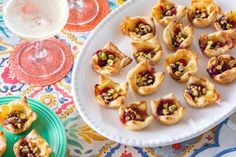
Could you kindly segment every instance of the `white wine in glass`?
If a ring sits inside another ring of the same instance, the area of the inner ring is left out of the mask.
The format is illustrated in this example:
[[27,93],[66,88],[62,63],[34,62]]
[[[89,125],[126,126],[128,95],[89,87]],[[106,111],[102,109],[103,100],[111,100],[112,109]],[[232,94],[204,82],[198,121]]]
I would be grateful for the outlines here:
[[[69,8],[67,0],[4,0],[2,14],[3,12],[3,18],[6,25],[10,31],[27,41],[22,43],[20,47],[16,48],[17,58],[16,62],[17,62],[19,70],[26,75],[33,78],[36,78],[43,82],[48,80],[52,76],[57,76],[66,64],[67,56],[71,59],[71,55],[66,55],[65,49],[62,48],[62,42],[56,40],[48,39],[54,36],[61,31],[65,25],[68,19],[69,15]],[[52,82],[58,81],[57,79]]]

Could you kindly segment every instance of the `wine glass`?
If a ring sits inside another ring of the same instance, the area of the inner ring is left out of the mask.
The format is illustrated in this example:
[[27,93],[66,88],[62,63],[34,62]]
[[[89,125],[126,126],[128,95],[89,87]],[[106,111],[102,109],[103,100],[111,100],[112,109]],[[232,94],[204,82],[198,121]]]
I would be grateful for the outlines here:
[[[18,79],[36,84],[39,83],[45,85],[51,84],[56,82],[63,78],[66,73],[69,72],[71,65],[68,65],[68,61],[72,61],[72,54],[64,44],[60,41],[56,39],[48,39],[54,36],[63,29],[68,19],[69,15],[69,8],[67,0],[4,0],[3,5],[2,12],[4,21],[9,30],[20,37],[26,40],[18,45],[15,49],[14,54],[10,58],[11,62],[13,66],[12,69]],[[65,73],[65,67],[67,68]]]
[[109,12],[109,7],[106,0],[69,0],[69,3],[70,13],[66,28],[73,31],[87,31],[93,29]]

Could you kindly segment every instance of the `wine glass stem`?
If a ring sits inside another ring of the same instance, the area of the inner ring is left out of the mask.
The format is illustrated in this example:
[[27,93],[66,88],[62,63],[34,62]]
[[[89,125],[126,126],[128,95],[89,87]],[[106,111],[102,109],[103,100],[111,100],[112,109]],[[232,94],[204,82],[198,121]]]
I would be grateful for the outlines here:
[[75,8],[73,7],[82,8],[83,6],[83,0],[69,0],[69,4],[70,8]]
[[43,49],[42,41],[36,41],[35,49],[36,49],[35,55],[35,59],[40,59],[44,58],[48,56],[48,53],[46,49],[44,47]]

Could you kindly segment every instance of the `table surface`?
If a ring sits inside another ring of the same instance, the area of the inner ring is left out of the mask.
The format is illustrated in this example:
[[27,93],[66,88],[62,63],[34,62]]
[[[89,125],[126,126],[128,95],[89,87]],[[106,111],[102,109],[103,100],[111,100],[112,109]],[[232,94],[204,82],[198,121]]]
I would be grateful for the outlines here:
[[[34,98],[45,104],[55,111],[62,120],[66,130],[68,145],[68,157],[79,157],[94,156],[98,157],[102,156],[109,157],[116,157],[120,156],[125,157],[157,157],[161,156],[166,157],[176,157],[189,156],[193,157],[198,156],[200,157],[225,156],[231,157],[236,156],[236,132],[232,129],[230,121],[226,120],[221,124],[198,137],[184,142],[168,146],[151,148],[142,148],[123,145],[109,140],[92,130],[81,118],[75,107],[71,92],[71,72],[62,80],[56,84],[44,87],[38,87],[21,83],[9,73],[8,62],[10,52],[14,47],[17,44],[22,40],[9,31],[4,24],[2,17],[0,15],[0,96],[11,95],[25,95],[29,97]],[[63,29],[56,37],[69,45],[75,58],[79,52],[90,32],[80,33],[69,32]],[[126,0],[108,0],[111,10],[113,10]],[[2,0],[0,0],[0,9],[1,5]]]

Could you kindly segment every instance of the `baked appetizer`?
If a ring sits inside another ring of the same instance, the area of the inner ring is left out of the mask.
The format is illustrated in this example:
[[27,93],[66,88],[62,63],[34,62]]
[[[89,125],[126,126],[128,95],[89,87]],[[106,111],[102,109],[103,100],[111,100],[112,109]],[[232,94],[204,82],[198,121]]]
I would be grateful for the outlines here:
[[29,134],[15,143],[13,149],[16,157],[49,157],[52,151],[52,150],[46,141],[33,129]]
[[141,101],[133,103],[131,105],[127,106],[124,105],[120,106],[119,111],[119,117],[121,122],[126,128],[130,130],[135,131],[141,130],[145,128],[152,122],[153,118],[152,116],[147,114],[147,102],[145,101]]
[[163,72],[155,72],[154,67],[153,69],[147,60],[144,61],[139,63],[138,63],[134,68],[129,71],[128,76],[128,81],[132,89],[137,93],[141,95],[148,95],[154,93],[160,86],[164,79],[165,73]]
[[36,113],[33,112],[28,104],[27,99],[26,97],[23,97],[21,98],[9,103],[10,104],[0,106],[0,123],[4,129],[5,128],[8,131],[14,134],[18,134],[22,133],[27,130],[31,125],[37,118],[37,117]]
[[137,63],[141,62],[145,60],[148,60],[151,65],[153,65],[157,63],[159,61],[162,54],[162,49],[160,43],[155,39],[156,40],[142,41],[138,41],[132,42],[133,54],[134,57]]
[[210,77],[214,79],[217,82],[221,84],[224,84],[229,83],[235,80],[236,78],[236,59],[233,57],[227,54],[226,54],[215,57],[213,57],[209,60],[208,65],[207,73],[208,72],[210,76]]
[[215,103],[220,100],[220,96],[216,90],[214,85],[206,78],[205,77],[197,78],[191,76],[187,84],[187,88],[184,90],[184,94],[183,95],[187,103],[191,106],[197,108],[202,108],[214,103]]
[[234,36],[235,38],[236,34],[236,11],[231,11],[229,12],[228,12],[221,16],[214,24],[214,25],[216,29],[217,30],[221,31],[225,31]]
[[168,26],[164,29],[163,38],[165,43],[170,50],[175,51],[178,49],[185,48],[187,48],[191,46],[193,39],[193,30],[191,26],[189,25],[185,26],[184,27],[182,23],[178,22],[172,22],[167,25]]
[[167,26],[170,22],[175,21],[179,21],[186,15],[187,7],[179,5],[175,5],[173,2],[166,0],[160,0],[158,4],[152,8],[152,15],[157,22],[158,23],[163,26]]
[[172,93],[169,94],[160,99],[158,99],[151,101],[151,106],[153,115],[156,120],[162,124],[169,125],[175,124],[176,123],[184,116],[185,110],[185,109],[176,98],[176,96]]
[[0,157],[4,154],[5,151],[7,146],[6,143],[6,139],[4,133],[5,132],[0,131]]
[[156,30],[153,18],[151,17],[132,17],[126,16],[124,20],[121,24],[120,27],[122,34],[129,37],[133,40],[149,40],[155,37],[156,33]]
[[197,63],[198,58],[196,54],[193,52],[186,49],[180,49],[176,52],[177,53],[171,54],[166,58],[165,65],[170,76],[176,80],[181,81],[179,82],[184,82],[188,80],[189,80],[190,76],[194,75],[197,72],[198,68],[198,61]]
[[120,72],[122,68],[126,67],[128,65],[132,62],[132,59],[120,51],[113,43],[110,42],[104,46],[101,50],[99,50],[93,54],[92,60],[93,68],[95,71],[102,75],[106,75],[107,76],[116,74]]
[[95,94],[97,102],[101,105],[107,108],[117,108],[124,104],[128,90],[128,82],[120,84],[112,81],[112,80],[102,75],[100,75],[99,78],[99,84],[96,84],[95,87]]
[[234,44],[232,39],[228,34],[228,33],[221,31],[207,35],[203,34],[200,36],[199,43],[200,48],[203,54],[204,54],[209,57],[212,57],[227,53],[227,51],[228,51],[233,48]]
[[207,27],[212,24],[215,20],[218,14],[221,10],[221,8],[217,6],[213,3],[213,0],[192,0],[191,6],[188,8],[187,15],[189,21],[195,26],[200,28],[204,28]]

